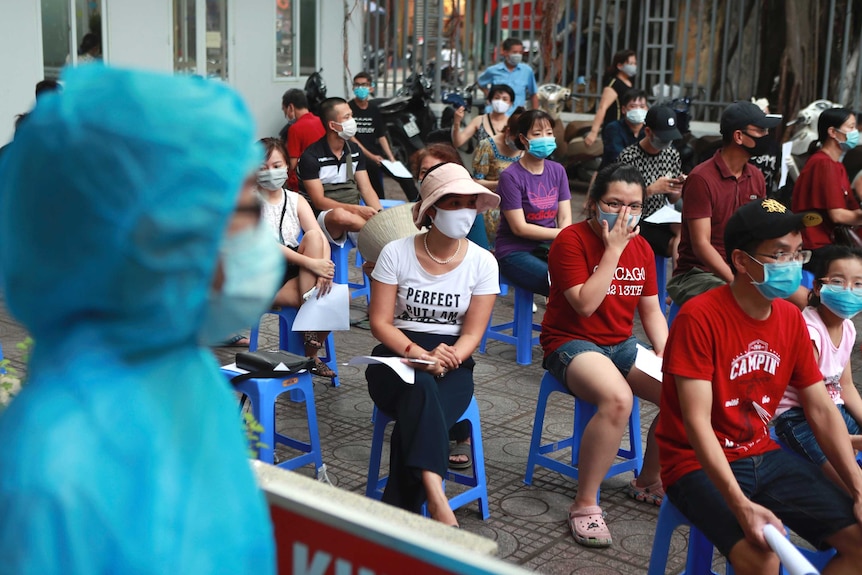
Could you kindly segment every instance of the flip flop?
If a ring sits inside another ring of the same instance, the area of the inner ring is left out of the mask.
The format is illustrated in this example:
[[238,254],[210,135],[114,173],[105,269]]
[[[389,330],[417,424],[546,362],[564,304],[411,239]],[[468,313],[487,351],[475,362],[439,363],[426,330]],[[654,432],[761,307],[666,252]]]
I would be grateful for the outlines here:
[[[457,443],[450,449],[449,456],[448,467],[451,469],[461,470],[466,469],[472,466],[471,452],[472,450],[471,445],[467,443]],[[466,461],[452,461],[452,456],[466,456]]]
[[581,545],[594,548],[602,548],[612,546],[612,540],[611,535],[603,517],[601,507],[597,506],[589,506],[578,509],[570,509],[568,523],[571,532],[576,542]]

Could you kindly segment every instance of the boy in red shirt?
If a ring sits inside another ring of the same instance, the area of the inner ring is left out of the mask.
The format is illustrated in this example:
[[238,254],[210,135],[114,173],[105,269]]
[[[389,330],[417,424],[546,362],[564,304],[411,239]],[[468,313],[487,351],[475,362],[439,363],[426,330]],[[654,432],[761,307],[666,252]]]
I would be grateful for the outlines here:
[[[792,214],[776,200],[761,199],[742,206],[728,221],[725,231],[726,260],[735,274],[732,282],[690,300],[675,319],[665,348],[661,408],[657,434],[663,482],[669,500],[728,558],[737,574],[777,572],[778,559],[765,543],[763,528],[768,522],[781,529],[783,523],[819,548],[834,547],[838,552],[824,573],[856,573],[862,558],[862,472],[855,461],[845,425],[828,396],[812,352],[804,321],[798,309],[782,299],[795,291],[801,281],[801,266],[811,255],[802,249],[801,227],[816,224],[816,216]],[[795,387],[820,445],[848,488],[850,496],[828,480],[816,466],[779,448],[770,438],[767,426],[788,384]]]

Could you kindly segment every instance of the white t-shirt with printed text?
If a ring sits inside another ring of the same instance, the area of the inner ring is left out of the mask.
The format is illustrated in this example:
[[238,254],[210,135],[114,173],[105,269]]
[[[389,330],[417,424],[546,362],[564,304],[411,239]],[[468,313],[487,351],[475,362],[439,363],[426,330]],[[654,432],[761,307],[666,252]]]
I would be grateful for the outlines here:
[[383,248],[371,276],[381,283],[398,286],[393,325],[399,329],[443,335],[460,335],[463,320],[473,295],[491,295],[500,293],[498,263],[490,252],[469,241],[464,259],[455,269],[441,275],[433,275],[424,269],[417,258],[414,246],[414,236],[390,242]]

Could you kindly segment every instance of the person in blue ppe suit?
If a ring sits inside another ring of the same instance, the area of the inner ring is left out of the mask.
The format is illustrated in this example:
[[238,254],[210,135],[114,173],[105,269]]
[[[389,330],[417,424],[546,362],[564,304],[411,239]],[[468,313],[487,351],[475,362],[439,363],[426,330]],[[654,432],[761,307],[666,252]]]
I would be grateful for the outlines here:
[[23,124],[0,163],[0,267],[8,309],[35,337],[25,388],[0,416],[0,572],[22,574],[164,573],[203,574],[273,573],[275,568],[273,536],[265,502],[253,479],[234,395],[210,351],[204,346],[255,320],[269,304],[282,275],[277,247],[252,213],[259,207],[244,195],[255,183],[247,178],[261,162],[251,117],[238,95],[224,84],[203,79],[89,66],[65,71],[63,94],[47,94]]

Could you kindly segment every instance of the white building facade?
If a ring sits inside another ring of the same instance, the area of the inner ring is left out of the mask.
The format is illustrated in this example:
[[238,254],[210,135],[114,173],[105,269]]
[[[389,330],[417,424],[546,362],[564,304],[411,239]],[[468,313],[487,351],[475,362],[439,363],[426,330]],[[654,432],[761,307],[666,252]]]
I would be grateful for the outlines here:
[[[279,105],[284,90],[303,87],[309,73],[322,68],[329,96],[344,96],[349,93],[348,79],[362,67],[362,0],[1,0],[0,5],[0,140],[0,146],[12,138],[16,116],[31,109],[35,101],[34,88],[39,80],[60,76],[64,66],[83,64],[87,60],[101,56],[105,64],[178,73],[198,74],[226,81],[243,95],[257,122],[259,136],[275,135],[285,122]],[[93,45],[97,46],[88,54],[80,49]]]

